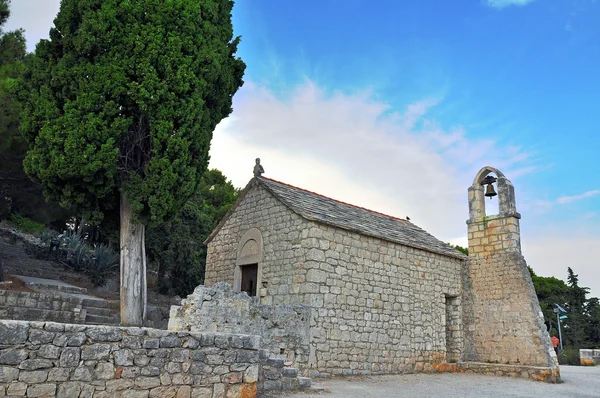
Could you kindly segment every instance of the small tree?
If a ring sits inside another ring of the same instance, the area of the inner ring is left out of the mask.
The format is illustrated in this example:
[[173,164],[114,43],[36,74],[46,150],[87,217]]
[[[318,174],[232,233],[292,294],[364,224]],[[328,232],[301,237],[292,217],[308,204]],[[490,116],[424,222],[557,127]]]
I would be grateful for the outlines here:
[[107,212],[120,212],[121,322],[125,325],[141,325],[145,316],[146,294],[145,227],[160,224],[174,215],[195,191],[199,179],[207,165],[209,145],[215,125],[231,112],[232,96],[241,85],[245,64],[235,56],[239,38],[233,39],[231,20],[232,0],[63,0],[49,38],[39,43],[26,71],[22,93],[24,105],[22,129],[31,146],[24,163],[27,173],[42,183],[45,194],[67,207],[73,207],[85,214],[87,220],[99,222]]

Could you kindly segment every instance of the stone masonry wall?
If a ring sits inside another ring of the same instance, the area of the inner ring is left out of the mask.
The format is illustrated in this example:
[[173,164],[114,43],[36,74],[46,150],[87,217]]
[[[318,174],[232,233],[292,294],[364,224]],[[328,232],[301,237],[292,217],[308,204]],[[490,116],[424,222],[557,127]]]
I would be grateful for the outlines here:
[[464,314],[465,334],[465,361],[545,367],[557,367],[556,356],[549,337],[525,260],[521,254],[518,230],[518,218],[509,216],[469,222],[469,249],[470,257],[465,274]]
[[[249,229],[254,227],[262,232],[264,257],[261,265],[262,271],[262,279],[270,283],[273,278],[285,279],[290,273],[289,268],[295,266],[297,262],[293,254],[293,247],[298,244],[303,236],[307,221],[291,211],[264,189],[260,187],[254,186],[246,194],[244,199],[225,223],[214,239],[208,245],[205,280],[205,285],[209,286],[219,282],[226,282],[234,286],[234,272],[238,245],[243,234]],[[290,279],[286,280],[290,285],[294,282]],[[268,300],[264,303],[269,304]]]
[[181,306],[172,306],[169,322],[169,330],[199,331],[249,334],[261,336],[261,348],[267,350],[276,355],[283,355],[287,366],[298,366],[302,363],[305,367],[308,362],[310,321],[311,309],[305,306],[273,306],[258,304],[257,298],[251,298],[244,292],[234,292],[231,286],[225,283],[218,283],[213,287],[198,286],[192,294],[182,301]]
[[[307,236],[299,244],[307,250],[300,266],[294,268],[294,280],[304,280],[302,288],[308,293],[300,294],[301,302],[312,307],[317,314],[311,326],[311,356],[309,366],[323,374],[354,374],[391,373],[435,370],[438,365],[447,362],[446,326],[451,320],[446,318],[447,297],[458,297],[461,293],[461,269],[464,261],[396,244],[332,227],[311,223]],[[462,350],[462,326],[459,318],[454,317],[453,350]],[[274,294],[273,303],[287,300],[285,296]]]
[[210,398],[239,397],[255,397],[259,372],[259,336],[211,333],[171,332],[161,330],[129,327],[114,327],[19,321],[0,321],[0,396],[57,397],[63,398],[76,397],[193,397]]
[[[461,271],[463,260],[439,255],[305,220],[294,213],[259,185],[248,189],[245,197],[208,246],[206,285],[221,281],[232,283],[239,239],[250,228],[259,228],[263,239],[263,261],[259,266],[263,281],[268,282],[267,295],[261,298],[261,303],[277,305],[305,305],[311,307],[310,334],[310,349],[307,367],[300,366],[303,373],[309,375],[391,373],[433,370],[446,360],[446,308],[447,298],[461,296]],[[458,356],[462,348],[462,317],[453,316],[451,337],[453,359]],[[454,306],[460,314],[460,300]]]
[[30,292],[20,292],[16,291],[0,290],[0,319],[50,321],[70,323],[84,323],[86,315],[85,310],[82,310],[82,299],[80,298]]

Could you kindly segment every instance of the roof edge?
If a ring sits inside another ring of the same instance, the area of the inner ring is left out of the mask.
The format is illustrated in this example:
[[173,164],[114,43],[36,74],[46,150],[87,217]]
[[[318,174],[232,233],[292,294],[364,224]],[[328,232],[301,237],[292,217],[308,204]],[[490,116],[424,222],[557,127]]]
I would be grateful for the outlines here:
[[225,215],[213,230],[206,240],[203,243],[205,246],[208,245],[222,228],[225,223],[231,216],[241,202],[245,197],[247,193],[253,186],[257,185],[257,178],[252,178],[245,187],[240,194],[236,201]]

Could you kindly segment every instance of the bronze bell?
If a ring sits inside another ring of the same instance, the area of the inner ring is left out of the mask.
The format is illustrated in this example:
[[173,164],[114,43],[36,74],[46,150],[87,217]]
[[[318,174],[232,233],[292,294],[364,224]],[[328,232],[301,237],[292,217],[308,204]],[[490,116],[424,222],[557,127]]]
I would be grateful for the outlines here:
[[485,196],[491,198],[497,195],[497,194],[494,189],[494,187],[491,183],[487,185],[486,189]]
[[484,196],[491,198],[497,195],[497,194],[494,189],[493,183],[497,181],[497,178],[494,177],[490,175],[487,175],[484,180],[481,181],[481,185],[486,185],[487,183],[486,190]]

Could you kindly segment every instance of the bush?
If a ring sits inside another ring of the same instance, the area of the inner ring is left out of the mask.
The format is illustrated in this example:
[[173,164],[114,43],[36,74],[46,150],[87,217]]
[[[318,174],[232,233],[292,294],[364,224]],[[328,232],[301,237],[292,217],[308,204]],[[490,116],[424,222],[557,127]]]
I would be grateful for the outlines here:
[[87,265],[86,273],[89,275],[92,282],[96,286],[102,285],[108,278],[114,274],[119,266],[119,261],[120,259],[119,252],[113,249],[112,245],[100,244],[96,244],[94,247],[94,251],[92,261]]
[[34,234],[45,229],[45,226],[17,213],[12,213],[10,217],[10,222],[12,226],[16,228],[20,231],[24,233],[30,234]]
[[579,349],[572,347],[567,347],[559,354],[558,359],[560,365],[580,365]]

